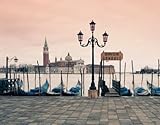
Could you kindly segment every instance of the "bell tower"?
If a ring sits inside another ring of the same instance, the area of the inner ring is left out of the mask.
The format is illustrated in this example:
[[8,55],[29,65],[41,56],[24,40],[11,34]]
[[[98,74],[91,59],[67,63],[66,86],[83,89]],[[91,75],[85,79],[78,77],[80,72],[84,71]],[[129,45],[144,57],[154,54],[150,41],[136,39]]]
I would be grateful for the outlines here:
[[47,66],[49,63],[49,51],[46,37],[45,36],[45,41],[43,49],[43,66]]

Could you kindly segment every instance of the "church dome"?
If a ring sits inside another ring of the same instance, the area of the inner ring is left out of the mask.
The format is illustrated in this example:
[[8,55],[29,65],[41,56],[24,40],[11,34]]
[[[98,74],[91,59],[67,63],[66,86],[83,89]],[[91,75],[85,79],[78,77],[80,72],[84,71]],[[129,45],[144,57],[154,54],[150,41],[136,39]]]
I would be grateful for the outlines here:
[[80,57],[79,63],[82,64],[84,64],[84,59],[83,61]]
[[72,58],[69,53],[68,54],[65,58],[66,61],[72,61]]

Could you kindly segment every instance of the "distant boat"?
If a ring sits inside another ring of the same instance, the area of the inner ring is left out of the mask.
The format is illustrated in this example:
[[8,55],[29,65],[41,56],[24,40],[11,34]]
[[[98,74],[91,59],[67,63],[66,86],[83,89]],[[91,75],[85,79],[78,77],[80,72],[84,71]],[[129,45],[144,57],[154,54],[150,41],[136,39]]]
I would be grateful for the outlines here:
[[150,92],[142,87],[136,87],[134,90],[135,96],[149,96],[150,94]]
[[147,86],[151,94],[151,95],[156,96],[160,96],[160,87],[157,87],[147,81]]
[[[43,84],[41,88],[39,87],[34,88],[36,89],[31,89],[29,93],[27,94],[30,95],[36,95],[40,94],[45,95],[47,93],[49,86],[49,85],[47,78],[44,84]],[[39,92],[40,92],[40,93],[39,94]]]

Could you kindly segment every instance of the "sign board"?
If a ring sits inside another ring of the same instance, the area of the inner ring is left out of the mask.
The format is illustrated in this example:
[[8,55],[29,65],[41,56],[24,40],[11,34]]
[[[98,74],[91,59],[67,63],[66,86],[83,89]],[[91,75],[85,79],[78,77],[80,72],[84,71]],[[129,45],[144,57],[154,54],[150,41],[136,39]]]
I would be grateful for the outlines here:
[[102,52],[101,55],[101,59],[104,60],[109,60],[107,61],[112,60],[122,60],[123,58],[123,54],[120,50],[120,52]]

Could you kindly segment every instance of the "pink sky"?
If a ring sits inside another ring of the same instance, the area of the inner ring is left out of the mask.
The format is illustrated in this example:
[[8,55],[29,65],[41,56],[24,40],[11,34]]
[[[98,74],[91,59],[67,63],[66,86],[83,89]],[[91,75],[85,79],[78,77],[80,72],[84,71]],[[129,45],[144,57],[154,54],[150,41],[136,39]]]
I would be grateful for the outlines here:
[[[127,61],[127,70],[131,72],[131,61],[133,58],[136,70],[147,65],[156,68],[157,66],[157,60],[160,56],[160,17],[159,0],[89,0],[42,0],[1,0],[0,4],[0,64],[1,66],[5,64],[5,57],[7,56],[11,57],[15,56],[19,59],[19,63],[36,64],[37,59],[42,65],[42,48],[44,44],[44,38],[47,37],[50,55],[50,60],[53,61],[55,57],[64,58],[69,51],[73,59],[79,59],[80,57],[85,60],[85,63],[91,63],[91,47],[83,48],[79,46],[79,42],[77,40],[77,34],[81,29],[84,34],[84,43],[91,35],[89,25],[92,19],[96,22],[96,26],[95,35],[99,42],[102,42],[102,34],[106,31],[109,35],[107,46],[102,49],[96,47],[95,52],[96,63],[99,63],[100,59],[100,53],[103,51],[122,51],[124,54],[122,65]],[[119,63],[114,63],[117,67]]]

